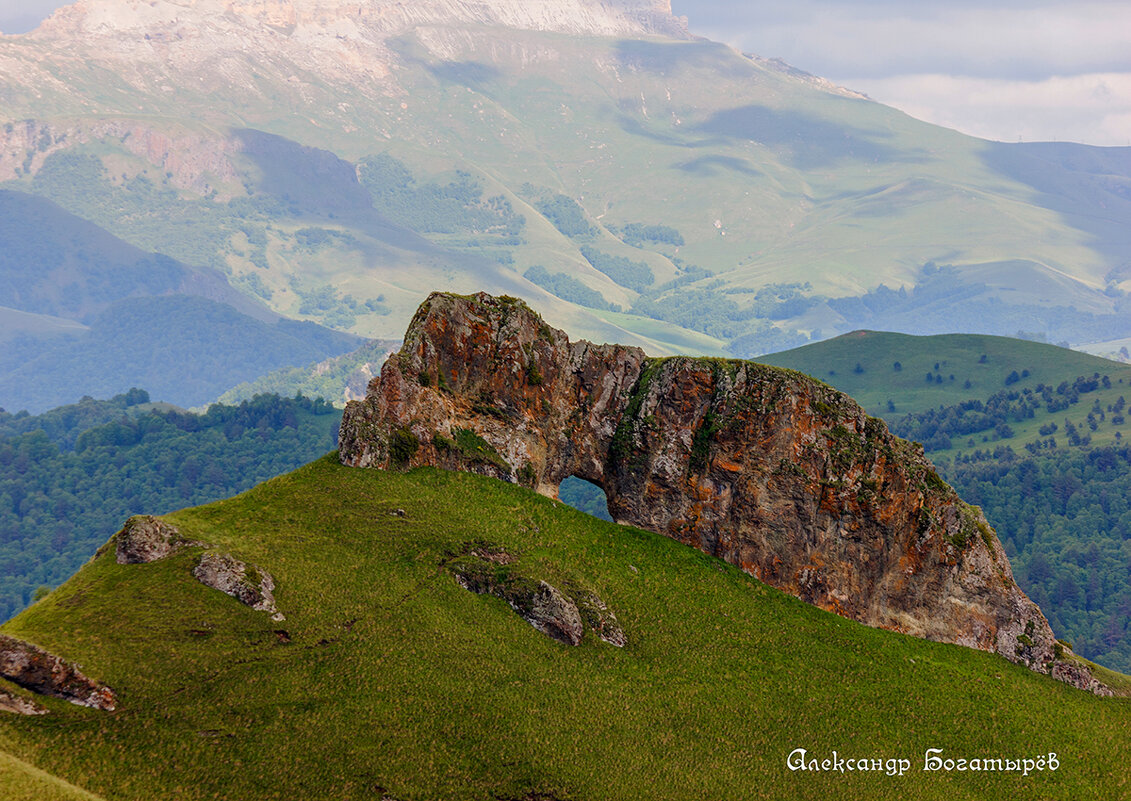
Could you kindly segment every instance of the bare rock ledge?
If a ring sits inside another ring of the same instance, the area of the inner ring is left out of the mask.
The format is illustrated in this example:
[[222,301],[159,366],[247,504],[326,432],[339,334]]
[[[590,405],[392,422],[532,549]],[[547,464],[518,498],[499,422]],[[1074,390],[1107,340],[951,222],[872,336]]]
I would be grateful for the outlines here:
[[275,586],[272,576],[262,569],[248,565],[229,555],[206,551],[193,571],[194,577],[204,585],[223,592],[255,610],[269,613],[276,622],[286,619],[277,610],[273,593]]

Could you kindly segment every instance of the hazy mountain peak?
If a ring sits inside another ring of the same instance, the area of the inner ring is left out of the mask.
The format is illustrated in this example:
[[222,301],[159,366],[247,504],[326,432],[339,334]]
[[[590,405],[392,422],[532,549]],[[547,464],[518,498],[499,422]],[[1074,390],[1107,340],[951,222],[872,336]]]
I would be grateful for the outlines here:
[[340,40],[379,36],[422,24],[473,23],[537,30],[627,36],[655,33],[686,36],[685,22],[672,16],[669,0],[427,0],[411,3],[394,0],[81,0],[56,12],[32,36],[115,35],[135,33],[181,36],[197,31],[214,35],[235,28],[266,28],[292,36],[328,34]]

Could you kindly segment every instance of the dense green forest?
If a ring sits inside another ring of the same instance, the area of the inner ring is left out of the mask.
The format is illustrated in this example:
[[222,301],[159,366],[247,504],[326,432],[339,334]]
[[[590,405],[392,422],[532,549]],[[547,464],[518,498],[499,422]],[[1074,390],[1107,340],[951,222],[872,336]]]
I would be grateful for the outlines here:
[[214,404],[203,415],[152,407],[145,392],[136,389],[107,401],[85,400],[37,417],[0,412],[0,619],[5,619],[29,604],[39,587],[53,587],[67,578],[134,513],[157,514],[228,497],[310,461],[334,448],[340,413],[324,401],[263,395],[235,406]]
[[370,380],[377,375],[388,356],[399,348],[400,342],[388,340],[373,340],[355,351],[302,367],[289,367],[270,372],[252,381],[239,384],[219,397],[218,402],[226,404],[235,404],[262,394],[273,394],[290,397],[299,394],[308,397],[321,397],[338,406],[343,405],[348,399],[364,397]]
[[506,244],[517,245],[526,220],[521,214],[516,214],[509,200],[500,195],[483,198],[484,191],[481,183],[466,171],[457,170],[451,180],[446,183],[425,180],[418,182],[411,170],[403,163],[387,154],[366,157],[359,163],[358,174],[361,184],[370,194],[374,208],[388,218],[422,233],[459,233],[488,234],[501,238]]
[[574,276],[566,273],[550,273],[543,265],[534,265],[526,271],[525,278],[564,300],[594,309],[620,311],[620,307],[610,303],[598,292],[587,286]]
[[981,506],[1006,549],[1020,585],[1044,611],[1058,636],[1071,640],[1078,653],[1119,671],[1131,672],[1131,447],[1059,448],[1054,453],[1019,457],[1005,445],[941,467],[941,472],[967,502]]

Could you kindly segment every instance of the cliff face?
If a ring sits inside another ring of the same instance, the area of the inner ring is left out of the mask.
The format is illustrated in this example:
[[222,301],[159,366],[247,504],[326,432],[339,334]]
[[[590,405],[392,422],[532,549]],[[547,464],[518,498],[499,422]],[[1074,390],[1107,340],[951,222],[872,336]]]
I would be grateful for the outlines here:
[[434,294],[417,310],[400,353],[391,357],[363,400],[347,405],[340,436],[341,461],[352,466],[394,467],[426,465],[477,472],[519,482],[553,497],[562,479],[575,475],[603,487],[614,519],[675,538],[736,565],[760,579],[817,606],[873,626],[984,650],[1095,691],[1103,691],[1090,677],[1054,667],[1071,664],[1072,656],[1056,644],[1046,618],[1016,585],[1001,545],[979,510],[963,503],[935,472],[919,446],[899,439],[843,394],[798,373],[748,362],[689,358],[649,359],[637,348],[570,341],[515,299]]

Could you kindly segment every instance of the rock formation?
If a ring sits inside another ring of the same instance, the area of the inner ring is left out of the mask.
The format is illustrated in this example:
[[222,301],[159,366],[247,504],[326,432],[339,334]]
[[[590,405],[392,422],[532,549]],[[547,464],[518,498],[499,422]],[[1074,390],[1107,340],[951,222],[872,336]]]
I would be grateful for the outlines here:
[[207,552],[202,555],[198,564],[193,571],[194,577],[203,584],[231,596],[255,610],[270,613],[273,620],[280,621],[285,619],[283,615],[277,611],[273,594],[275,586],[272,576],[264,570],[246,564],[229,555],[212,552]]
[[383,468],[428,465],[480,473],[523,484],[553,497],[562,479],[574,475],[603,487],[613,519],[666,535],[728,561],[761,580],[817,606],[868,625],[988,651],[1088,689],[1092,677],[1056,665],[1075,664],[1069,651],[1060,652],[1045,617],[1017,586],[1000,543],[979,509],[965,504],[937,474],[919,445],[898,439],[847,396],[802,374],[743,361],[679,357],[653,360],[637,348],[570,341],[515,298],[434,294],[421,306],[409,326],[402,350],[388,360],[363,401],[347,405],[340,432],[340,457],[346,465]]
[[3,711],[26,716],[42,715],[48,713],[45,708],[29,699],[24,698],[14,693],[4,689],[0,689],[0,711]]
[[517,559],[499,547],[471,542],[465,552],[444,563],[463,588],[479,594],[490,594],[503,600],[535,629],[566,644],[576,646],[581,644],[586,624],[601,640],[617,647],[625,647],[627,640],[615,616],[597,594],[578,586],[571,580],[563,591],[543,580],[533,578],[511,567]]
[[136,564],[153,562],[167,557],[184,545],[200,545],[183,540],[177,528],[149,515],[135,515],[127,520],[123,527],[115,536],[116,561],[120,564]]
[[[83,674],[77,666],[34,645],[0,633],[0,677],[8,680],[35,693],[60,698],[77,705],[113,712],[116,706],[116,696],[113,690],[92,680]],[[26,711],[21,714],[38,714]]]

